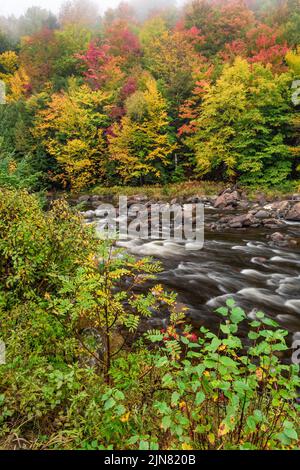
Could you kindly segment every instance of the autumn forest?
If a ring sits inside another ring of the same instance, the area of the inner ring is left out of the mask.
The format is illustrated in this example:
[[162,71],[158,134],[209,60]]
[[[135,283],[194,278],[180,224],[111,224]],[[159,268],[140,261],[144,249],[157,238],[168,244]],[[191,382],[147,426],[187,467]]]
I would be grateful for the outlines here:
[[6,84],[6,105],[0,108],[1,159],[0,164],[0,179],[37,190],[51,188],[79,191],[97,184],[104,186],[119,184],[133,185],[177,183],[188,179],[239,182],[246,185],[284,186],[299,179],[299,117],[292,96],[295,91],[292,87],[300,73],[299,37],[300,21],[300,0],[195,0],[177,8],[170,2],[149,9],[134,8],[134,4],[121,3],[118,8],[109,10],[101,17],[94,12],[92,3],[75,1],[64,4],[58,17],[38,7],[32,7],[20,19],[0,17],[0,79]]

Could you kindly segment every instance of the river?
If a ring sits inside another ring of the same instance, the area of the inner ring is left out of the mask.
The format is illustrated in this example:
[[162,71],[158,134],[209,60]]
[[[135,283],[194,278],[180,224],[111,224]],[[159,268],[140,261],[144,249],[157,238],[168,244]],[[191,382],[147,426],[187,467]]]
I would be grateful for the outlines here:
[[[191,251],[185,249],[184,243],[179,243],[167,241],[144,241],[137,239],[117,242],[119,246],[123,246],[131,253],[141,256],[152,256],[162,261],[163,271],[158,277],[160,283],[178,292],[178,300],[189,307],[189,315],[195,325],[202,324],[212,327],[215,322],[216,318],[213,312],[215,308],[225,303],[226,298],[234,298],[238,304],[248,312],[248,316],[252,318],[256,308],[262,310],[269,316],[273,318],[281,325],[292,333],[294,339],[300,339],[300,248],[279,247],[268,243],[266,236],[271,231],[259,229],[247,229],[247,231],[239,230],[227,231],[223,233],[206,230],[203,250]],[[296,238],[300,238],[300,223],[288,224],[282,231]],[[207,208],[205,212],[205,223],[214,222],[220,215],[216,210]]]
[[[188,315],[195,326],[204,325],[213,329],[217,322],[214,310],[225,303],[226,298],[234,298],[239,306],[245,309],[249,318],[253,318],[256,310],[262,310],[290,332],[290,340],[300,339],[300,247],[279,247],[268,242],[266,235],[274,232],[267,229],[257,228],[250,228],[246,230],[234,229],[221,232],[209,230],[209,225],[221,218],[225,214],[211,207],[205,207],[205,239],[203,249],[194,251],[186,250],[184,243],[178,243],[174,241],[130,239],[125,241],[118,241],[117,245],[123,247],[129,252],[138,256],[152,256],[162,262],[163,270],[158,276],[158,282],[177,292],[179,302],[189,307]],[[284,228],[279,230],[295,238],[300,238],[300,223],[286,223]],[[152,318],[152,327],[165,327],[166,318]]]

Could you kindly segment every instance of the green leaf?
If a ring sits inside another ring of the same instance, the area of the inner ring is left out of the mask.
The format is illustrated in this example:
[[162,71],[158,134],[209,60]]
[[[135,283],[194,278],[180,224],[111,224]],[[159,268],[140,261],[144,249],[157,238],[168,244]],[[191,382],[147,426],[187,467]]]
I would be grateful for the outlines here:
[[298,435],[295,429],[286,428],[285,430],[284,428],[284,433],[289,439],[296,440],[298,439]]
[[225,307],[221,307],[217,309],[216,312],[224,316],[227,316],[228,314],[228,309]]
[[171,418],[168,414],[167,416],[164,416],[162,420],[162,428],[165,430],[169,429],[171,426]]
[[248,333],[248,338],[252,340],[256,340],[259,336],[259,334],[255,332],[251,331]]
[[180,394],[176,391],[175,390],[172,394],[171,399],[171,404],[173,405],[177,405],[180,398]]
[[114,406],[116,402],[114,398],[110,397],[112,398],[110,398],[105,402],[104,406],[104,410],[106,410],[110,409]]
[[149,443],[147,441],[141,440],[139,446],[139,450],[149,450]]
[[235,306],[235,302],[234,299],[230,298],[226,300],[226,303],[227,307],[232,308]]
[[204,392],[200,391],[198,392],[197,392],[195,400],[195,404],[198,405],[202,404],[205,399],[205,395]]
[[274,327],[278,327],[280,325],[277,322],[267,317],[266,317],[262,319],[262,321],[265,325]]
[[224,366],[229,367],[236,367],[236,362],[230,358],[226,356],[222,356],[221,358],[220,356],[220,361]]
[[255,313],[256,318],[261,319],[265,317],[265,314],[263,312],[259,311]]
[[232,310],[230,317],[231,321],[235,324],[237,324],[244,320],[246,317],[246,315],[244,311],[239,307],[234,307]]
[[247,419],[246,423],[248,428],[250,432],[254,432],[256,430],[256,426],[257,424],[255,418],[253,416],[249,416]]

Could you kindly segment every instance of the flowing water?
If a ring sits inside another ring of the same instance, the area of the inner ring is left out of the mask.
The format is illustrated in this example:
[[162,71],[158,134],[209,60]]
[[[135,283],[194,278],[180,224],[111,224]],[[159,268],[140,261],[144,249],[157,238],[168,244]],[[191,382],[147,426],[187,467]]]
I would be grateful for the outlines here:
[[[214,310],[220,305],[224,305],[227,298],[234,298],[239,306],[245,309],[250,319],[254,317],[255,311],[262,310],[291,333],[290,340],[300,339],[300,247],[279,247],[269,243],[265,236],[275,231],[259,228],[255,229],[247,228],[247,230],[234,230],[221,232],[206,229],[203,249],[193,251],[185,249],[185,244],[173,241],[132,239],[117,242],[118,246],[124,247],[127,251],[140,257],[152,256],[162,262],[163,270],[158,276],[158,282],[178,293],[178,301],[188,307],[190,319],[195,326],[204,325],[214,329],[218,323]],[[205,225],[208,226],[221,218],[225,214],[207,206],[205,212]],[[280,231],[300,240],[300,223],[287,223]],[[163,314],[150,320],[154,328],[165,326],[167,321]]]
[[[255,309],[263,310],[266,314],[273,318],[283,327],[289,330],[293,339],[300,339],[300,249],[273,246],[268,243],[266,236],[270,231],[259,229],[247,229],[246,231],[236,230],[222,233],[206,230],[204,248],[198,251],[190,251],[185,249],[184,243],[178,243],[171,241],[145,241],[134,239],[118,242],[118,246],[123,246],[130,252],[139,256],[152,256],[162,261],[163,271],[158,277],[160,282],[178,292],[178,300],[189,307],[189,315],[195,325],[203,324],[212,327],[216,321],[214,309],[225,303],[226,298],[234,298],[241,307],[245,308],[250,318],[254,315]],[[286,224],[283,231],[296,238],[300,238],[300,224]],[[205,213],[206,223],[214,221],[222,216],[212,209],[206,209]],[[159,320],[164,323],[163,319]]]

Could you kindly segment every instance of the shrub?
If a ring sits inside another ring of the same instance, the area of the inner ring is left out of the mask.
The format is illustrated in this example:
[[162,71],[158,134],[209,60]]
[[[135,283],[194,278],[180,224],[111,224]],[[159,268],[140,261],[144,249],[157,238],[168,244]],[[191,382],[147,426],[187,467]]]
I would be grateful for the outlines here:
[[[203,327],[197,332],[186,322],[184,311],[177,310],[175,294],[164,292],[161,286],[146,288],[148,280],[152,282],[160,266],[149,259],[137,260],[106,243],[95,239],[93,230],[83,225],[81,218],[72,212],[64,202],[56,202],[48,212],[42,212],[37,198],[24,191],[4,190],[0,194],[0,301],[1,337],[6,345],[6,364],[0,366],[0,448],[65,449],[296,449],[299,445],[299,406],[296,401],[299,384],[299,366],[287,364],[279,358],[288,349],[285,339],[288,333],[260,311],[249,325],[247,337],[243,340],[238,327],[245,331],[246,313],[231,300],[216,312],[222,316],[218,336]],[[156,309],[163,310],[170,323],[166,329],[142,332],[143,318],[149,317]]]

